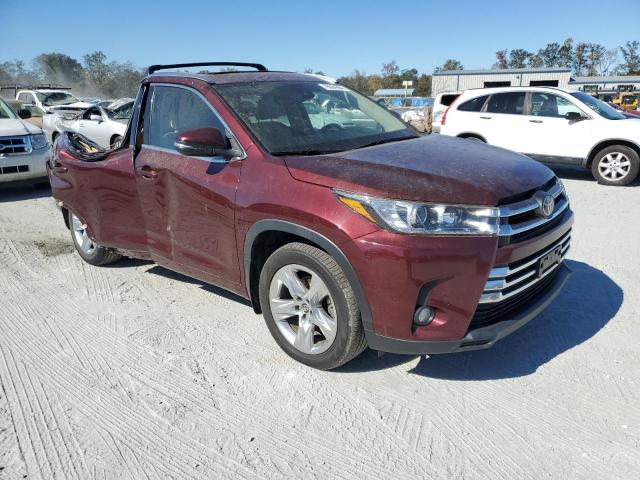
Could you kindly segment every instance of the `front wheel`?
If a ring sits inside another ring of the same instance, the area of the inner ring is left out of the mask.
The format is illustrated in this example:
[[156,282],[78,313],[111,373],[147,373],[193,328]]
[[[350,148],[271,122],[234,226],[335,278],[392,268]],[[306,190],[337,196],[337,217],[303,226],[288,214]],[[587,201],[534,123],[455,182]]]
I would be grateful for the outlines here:
[[120,259],[121,255],[111,249],[99,246],[88,236],[85,225],[80,218],[71,212],[69,212],[69,224],[74,245],[79,255],[88,263],[95,266],[105,265],[116,261]]
[[261,307],[270,332],[281,348],[295,360],[315,368],[327,370],[340,366],[356,357],[366,348],[366,344],[358,306],[354,293],[343,271],[331,256],[316,247],[300,243],[291,243],[280,248],[269,257],[261,271],[259,288]]
[[592,173],[595,178],[600,184],[616,186],[623,186],[632,182],[638,175],[640,164],[640,160],[637,152],[629,147],[621,145],[615,145],[601,150],[594,159],[592,165]]

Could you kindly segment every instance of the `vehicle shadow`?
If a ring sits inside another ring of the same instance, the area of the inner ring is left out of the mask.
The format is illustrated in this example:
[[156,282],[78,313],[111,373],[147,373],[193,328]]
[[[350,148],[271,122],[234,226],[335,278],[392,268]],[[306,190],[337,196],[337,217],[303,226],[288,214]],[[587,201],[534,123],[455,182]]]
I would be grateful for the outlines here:
[[36,187],[28,185],[30,186],[16,187],[12,186],[4,187],[0,187],[0,203],[42,198],[51,197],[51,190],[48,186]]
[[[595,183],[596,181],[592,174],[590,169],[586,169],[581,167],[564,165],[550,165],[546,164],[559,178],[564,179],[586,181]],[[638,177],[626,187],[635,187],[640,186],[640,177]]]
[[[567,264],[574,272],[564,289],[548,309],[524,327],[498,342],[491,349],[444,355],[433,355],[428,358],[422,357],[409,373],[426,377],[451,380],[485,380],[518,377],[534,373],[538,368],[564,352],[590,339],[615,316],[623,302],[624,292],[613,280],[601,271],[581,262],[567,260]],[[387,354],[378,359],[376,352],[369,352],[336,371],[345,372],[369,371],[390,368],[410,361],[417,357]]]
[[244,298],[231,292],[207,283],[198,280],[188,276],[173,271],[158,265],[156,265],[146,271],[146,273],[149,273],[162,276],[166,278],[198,286],[202,289],[208,292],[236,302],[246,306],[251,306],[251,302]]

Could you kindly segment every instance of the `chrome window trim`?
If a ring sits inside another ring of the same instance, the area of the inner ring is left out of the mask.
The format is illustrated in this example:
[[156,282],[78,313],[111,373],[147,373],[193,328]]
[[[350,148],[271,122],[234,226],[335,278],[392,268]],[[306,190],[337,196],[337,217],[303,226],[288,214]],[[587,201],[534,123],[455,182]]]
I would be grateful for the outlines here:
[[[246,151],[228,125],[217,111],[199,91],[191,87],[185,85],[162,82],[149,82],[147,87],[152,89],[155,86],[159,86],[176,88],[180,88],[196,94],[209,108],[218,119],[224,127],[225,131],[224,133],[229,136],[242,152],[242,156],[234,157],[231,159],[224,159],[224,157],[190,157],[208,161],[211,163],[228,163],[229,161],[244,160],[247,156]],[[162,147],[158,147],[144,143],[143,142],[142,147],[151,148],[158,150],[185,156],[181,154],[176,150],[169,149]],[[153,97],[152,96],[154,92],[147,92],[146,102],[151,102]]]

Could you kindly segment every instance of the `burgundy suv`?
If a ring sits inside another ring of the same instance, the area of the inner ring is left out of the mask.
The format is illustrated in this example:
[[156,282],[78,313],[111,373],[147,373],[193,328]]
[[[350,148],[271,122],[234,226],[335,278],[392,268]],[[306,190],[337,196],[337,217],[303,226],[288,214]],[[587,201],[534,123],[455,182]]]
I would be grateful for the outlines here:
[[326,78],[312,75],[268,71],[259,64],[231,64],[247,71],[197,74],[156,71],[193,65],[152,66],[140,88],[130,123],[121,147],[106,152],[82,135],[66,133],[60,137],[48,168],[53,192],[80,256],[92,265],[102,265],[126,256],[152,260],[165,267],[229,290],[249,299],[257,313],[262,312],[275,341],[294,359],[316,368],[329,369],[342,365],[369,347],[381,351],[412,354],[456,352],[489,347],[535,317],[556,297],[571,273],[562,262],[569,248],[573,216],[563,185],[548,168],[521,155],[468,140],[437,136],[421,137],[395,116],[364,96]]

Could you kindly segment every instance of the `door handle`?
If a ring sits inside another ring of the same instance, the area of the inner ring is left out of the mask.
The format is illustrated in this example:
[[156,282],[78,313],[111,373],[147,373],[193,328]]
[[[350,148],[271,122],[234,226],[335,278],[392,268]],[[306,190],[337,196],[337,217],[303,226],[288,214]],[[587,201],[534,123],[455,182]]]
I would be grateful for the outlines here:
[[147,165],[144,165],[138,169],[139,175],[145,178],[153,179],[158,177],[158,172],[151,167]]
[[529,120],[530,123],[536,123],[541,124],[544,122],[541,120]]
[[493,119],[491,118],[493,117],[486,116],[480,116],[480,119],[487,120]]

